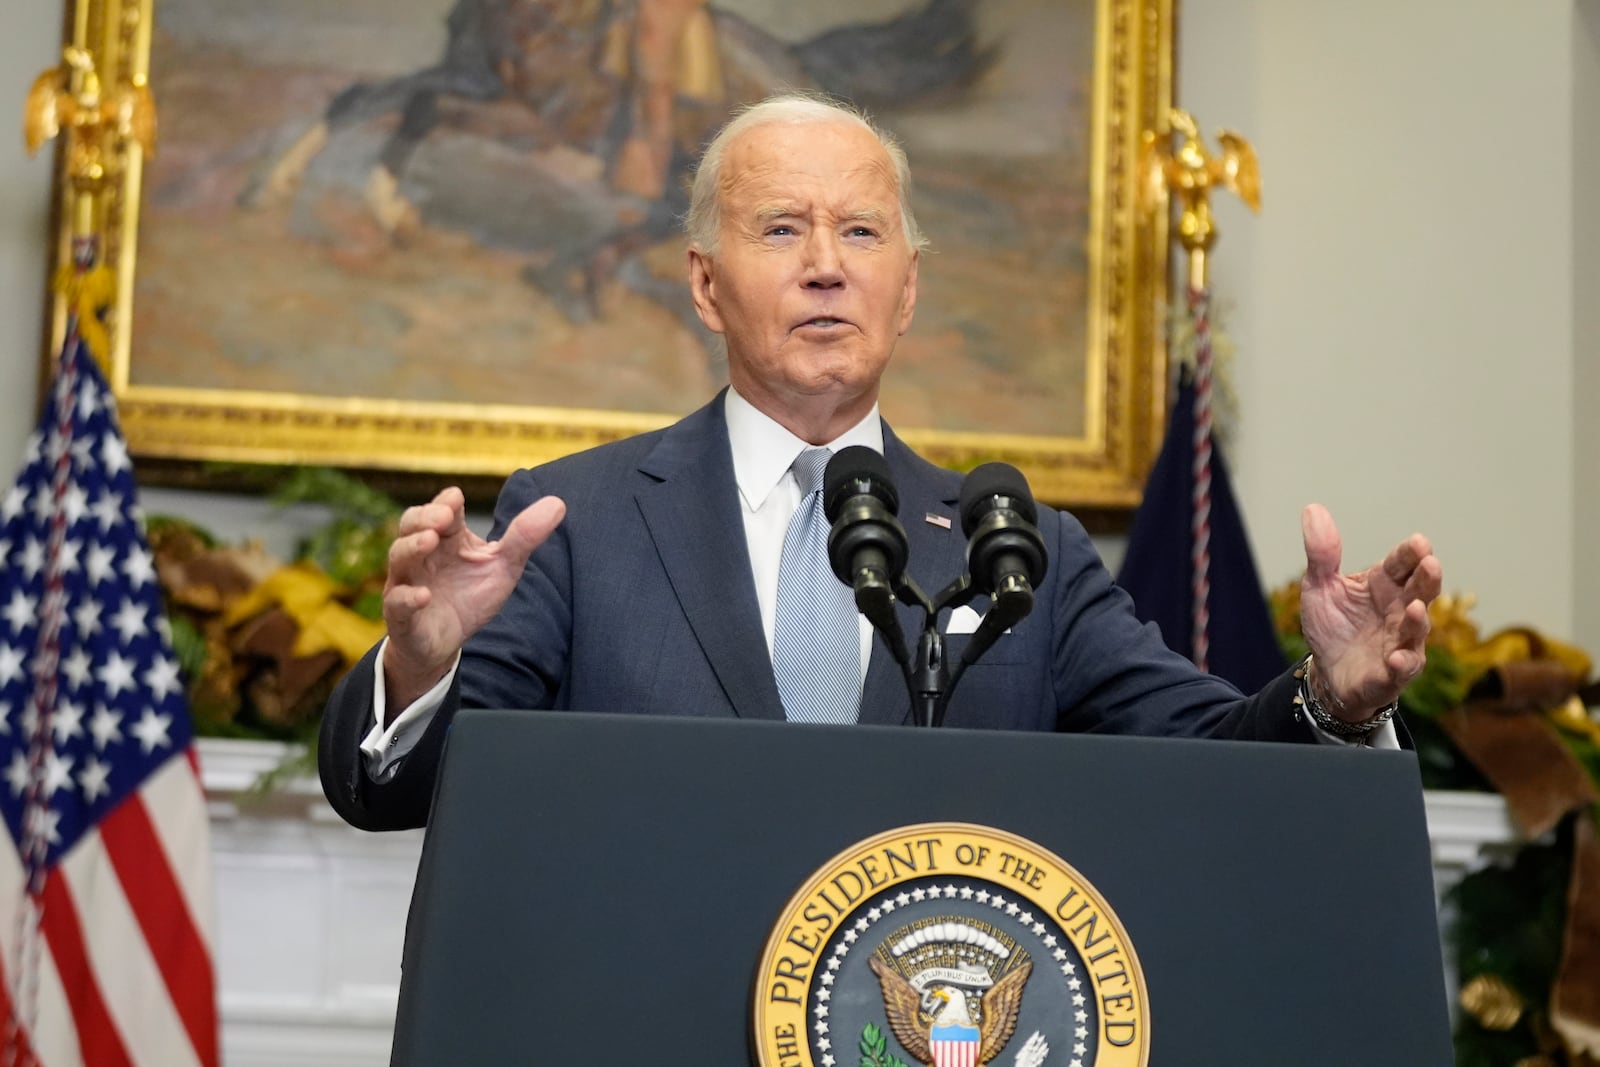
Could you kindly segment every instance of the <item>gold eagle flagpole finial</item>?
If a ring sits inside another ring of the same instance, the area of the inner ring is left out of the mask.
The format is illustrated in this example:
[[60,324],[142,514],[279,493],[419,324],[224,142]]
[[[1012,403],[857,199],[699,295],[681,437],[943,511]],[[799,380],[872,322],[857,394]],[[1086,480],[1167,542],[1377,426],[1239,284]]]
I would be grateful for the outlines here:
[[1209,201],[1214,186],[1234,191],[1252,211],[1260,211],[1260,176],[1255,150],[1241,135],[1224,129],[1218,133],[1221,155],[1212,157],[1201,139],[1196,121],[1189,113],[1173,107],[1169,113],[1169,132],[1145,131],[1138,166],[1140,197],[1146,210],[1165,210],[1166,193],[1176,200],[1180,212],[1176,236],[1188,255],[1186,306],[1192,341],[1192,364],[1184,362],[1178,395],[1181,401],[1185,384],[1192,389],[1190,538],[1191,558],[1191,605],[1189,657],[1201,671],[1209,671],[1209,563],[1211,488],[1213,472],[1213,369],[1211,298],[1207,275],[1207,254],[1217,238]]
[[1238,133],[1225,129],[1217,131],[1221,154],[1214,156],[1207,151],[1193,116],[1177,107],[1169,111],[1170,132],[1145,131],[1139,163],[1140,187],[1147,211],[1160,206],[1163,192],[1176,200],[1180,213],[1176,237],[1188,254],[1188,286],[1194,290],[1206,289],[1207,253],[1217,237],[1209,202],[1214,186],[1234,191],[1253,212],[1260,212],[1261,188],[1257,156],[1251,144]]
[[116,79],[108,86],[92,51],[76,44],[65,46],[61,63],[37,76],[24,102],[23,137],[30,156],[54,137],[64,136],[64,179],[69,192],[68,216],[72,238],[72,263],[64,265],[55,282],[76,318],[82,339],[99,359],[105,360],[110,344],[99,313],[115,296],[115,274],[100,261],[103,203],[134,145],[153,156],[156,142],[156,114],[153,99],[144,80]]

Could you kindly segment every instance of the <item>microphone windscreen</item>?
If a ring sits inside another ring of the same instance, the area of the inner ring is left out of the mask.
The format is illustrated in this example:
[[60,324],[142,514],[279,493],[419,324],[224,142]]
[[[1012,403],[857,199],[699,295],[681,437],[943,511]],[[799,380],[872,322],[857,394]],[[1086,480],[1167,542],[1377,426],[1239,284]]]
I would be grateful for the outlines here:
[[1029,523],[1037,522],[1037,513],[1029,487],[1022,473],[1011,464],[992,462],[975,467],[966,477],[962,486],[959,507],[964,535],[971,537],[982,518],[991,508],[989,503],[996,495],[1010,498],[1012,508]]
[[831,457],[824,474],[823,491],[824,513],[830,522],[836,520],[845,500],[866,491],[882,501],[891,513],[898,512],[898,495],[893,484],[887,462],[881,454],[869,447],[857,445],[842,449]]

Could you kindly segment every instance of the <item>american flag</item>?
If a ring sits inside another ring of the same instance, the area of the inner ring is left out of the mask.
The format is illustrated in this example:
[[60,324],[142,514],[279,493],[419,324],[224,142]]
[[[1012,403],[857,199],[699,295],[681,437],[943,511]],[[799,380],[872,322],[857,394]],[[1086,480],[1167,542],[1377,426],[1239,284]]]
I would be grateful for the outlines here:
[[0,806],[8,835],[0,843],[0,1010],[5,1019],[0,1066],[218,1065],[210,862],[205,805],[182,684],[136,499],[130,462],[107,384],[74,330],[65,347],[38,429],[30,438],[19,480],[0,501]]

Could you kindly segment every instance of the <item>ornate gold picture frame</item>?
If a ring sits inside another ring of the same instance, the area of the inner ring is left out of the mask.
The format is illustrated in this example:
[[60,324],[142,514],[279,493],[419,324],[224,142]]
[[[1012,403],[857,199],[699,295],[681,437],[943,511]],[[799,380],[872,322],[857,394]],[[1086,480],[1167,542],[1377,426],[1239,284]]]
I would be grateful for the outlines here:
[[[669,227],[686,160],[733,100],[752,99],[781,84],[851,89],[906,144],[915,174],[913,205],[934,246],[924,258],[918,316],[885,380],[884,414],[929,459],[958,469],[996,458],[1020,466],[1041,498],[1063,505],[1131,507],[1163,430],[1166,219],[1138,209],[1134,174],[1141,131],[1163,126],[1173,77],[1171,0],[821,0],[808,6],[746,0],[558,4],[550,0],[152,0],[75,0],[70,43],[93,53],[105,84],[150,84],[162,125],[153,160],[132,144],[106,204],[105,260],[117,273],[108,372],[132,452],[167,469],[205,461],[323,464],[451,477],[493,476],[669,422],[710,397],[719,383],[715,349],[677,306],[683,242]],[[651,82],[645,19],[671,17],[671,78]],[[460,65],[466,46],[499,48],[495,62]],[[57,300],[51,351],[60,345],[68,309]],[[67,262],[71,232],[64,211],[57,262]]]

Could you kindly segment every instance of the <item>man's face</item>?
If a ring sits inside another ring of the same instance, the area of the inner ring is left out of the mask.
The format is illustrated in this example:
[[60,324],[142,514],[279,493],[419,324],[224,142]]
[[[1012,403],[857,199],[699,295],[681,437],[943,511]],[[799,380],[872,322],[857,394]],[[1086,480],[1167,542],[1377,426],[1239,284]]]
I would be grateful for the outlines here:
[[911,324],[916,295],[917,259],[903,231],[894,171],[886,152],[869,131],[851,122],[762,125],[746,132],[727,146],[719,184],[720,230],[715,254],[690,250],[691,278],[697,310],[708,327],[726,337],[731,382],[744,397],[771,415],[826,405],[859,418],[869,409],[897,339]]

